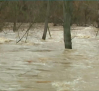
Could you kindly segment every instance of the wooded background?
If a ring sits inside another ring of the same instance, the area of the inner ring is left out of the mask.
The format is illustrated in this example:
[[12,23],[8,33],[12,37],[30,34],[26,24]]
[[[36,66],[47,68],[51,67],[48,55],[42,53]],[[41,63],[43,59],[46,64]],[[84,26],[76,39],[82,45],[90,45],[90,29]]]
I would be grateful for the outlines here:
[[[6,21],[7,22],[11,22],[15,24],[16,23],[21,23],[25,22],[23,23],[33,22],[38,23],[43,22],[41,23],[45,22],[45,19],[47,7],[47,1],[24,1],[20,0],[22,1],[0,1],[0,29],[2,29],[2,27],[7,25]],[[98,22],[98,12],[99,6],[98,1],[73,1],[73,9],[72,20],[72,24],[76,24],[80,26],[84,26],[91,25],[91,24],[97,26]],[[64,22],[63,17],[63,1],[50,1],[50,10],[49,21],[51,24],[51,22],[55,24],[53,25],[62,24]]]

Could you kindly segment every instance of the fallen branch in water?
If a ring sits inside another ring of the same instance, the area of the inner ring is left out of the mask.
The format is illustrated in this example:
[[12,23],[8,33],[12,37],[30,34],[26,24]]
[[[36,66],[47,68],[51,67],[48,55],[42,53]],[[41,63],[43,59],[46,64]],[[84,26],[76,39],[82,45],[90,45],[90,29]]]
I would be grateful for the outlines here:
[[27,34],[26,40],[27,39],[29,30],[30,30],[33,25],[33,23],[31,23],[29,27],[24,34],[16,43],[20,42],[26,34]]

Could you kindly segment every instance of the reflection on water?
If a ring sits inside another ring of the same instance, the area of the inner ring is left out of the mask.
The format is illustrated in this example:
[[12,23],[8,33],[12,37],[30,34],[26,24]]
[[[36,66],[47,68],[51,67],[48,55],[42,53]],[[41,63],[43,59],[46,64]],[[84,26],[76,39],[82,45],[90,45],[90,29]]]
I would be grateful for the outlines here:
[[[30,35],[27,43],[22,42],[18,44],[15,44],[16,39],[14,39],[16,35],[15,33],[11,34],[10,33],[5,36],[3,33],[0,33],[1,38],[0,39],[0,90],[5,91],[72,91],[89,90],[87,91],[94,90],[99,90],[99,85],[98,87],[99,81],[99,75],[98,73],[99,65],[98,59],[99,61],[99,44],[98,35],[96,38],[95,33],[95,28],[89,27],[83,28],[85,27],[76,27],[76,29],[72,30],[72,34],[75,38],[72,40],[73,44],[73,48],[72,50],[66,49],[64,50],[63,36],[62,38],[63,32],[61,31],[56,31],[57,30],[58,29],[62,29],[61,27],[57,28],[55,26],[56,30],[52,28],[54,31],[51,32],[52,36],[52,38],[48,38],[50,37],[48,36],[46,41],[43,41],[40,39],[42,31],[38,31],[32,34],[33,31],[30,31]],[[12,41],[6,42],[6,41],[10,40]]]

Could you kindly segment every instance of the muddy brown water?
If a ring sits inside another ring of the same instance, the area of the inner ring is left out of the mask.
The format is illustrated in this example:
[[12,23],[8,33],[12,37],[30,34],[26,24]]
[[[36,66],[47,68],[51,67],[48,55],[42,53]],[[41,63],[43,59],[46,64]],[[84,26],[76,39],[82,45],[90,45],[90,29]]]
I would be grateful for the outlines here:
[[73,36],[72,42],[73,48],[72,50],[66,49],[64,49],[63,36],[63,32],[58,30],[63,29],[60,27],[52,27],[51,30],[52,38],[50,38],[48,34],[47,36],[48,36],[46,41],[41,40],[42,31],[37,31],[40,29],[36,29],[33,31],[31,30],[28,38],[27,43],[24,43],[24,38],[21,43],[16,44],[16,39],[17,33],[10,32],[6,35],[3,33],[4,32],[0,33],[0,91],[81,91],[98,91],[99,89],[99,41],[99,37],[97,36],[98,37],[95,36],[96,32],[95,33],[96,29],[92,27],[75,27],[75,28],[72,32],[72,38]]

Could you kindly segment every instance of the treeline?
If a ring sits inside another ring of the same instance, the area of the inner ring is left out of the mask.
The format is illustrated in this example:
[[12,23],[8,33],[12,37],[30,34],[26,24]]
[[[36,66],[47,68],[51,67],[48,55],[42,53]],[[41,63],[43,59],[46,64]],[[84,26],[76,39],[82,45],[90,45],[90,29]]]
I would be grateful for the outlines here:
[[[17,1],[0,1],[0,28],[1,30],[4,25],[5,27],[6,22],[10,22],[13,23],[15,29],[16,23],[22,23],[35,22],[33,23],[45,22],[45,19],[47,7],[47,1],[25,1],[19,0]],[[73,1],[73,5],[72,8],[73,6],[72,20],[72,24],[76,24],[81,26],[85,26],[93,24],[98,24],[98,16],[99,18],[98,14],[99,6],[98,1]],[[50,1],[50,11],[49,22],[55,23],[54,24],[54,25],[61,24],[64,22],[63,17],[63,1]]]

